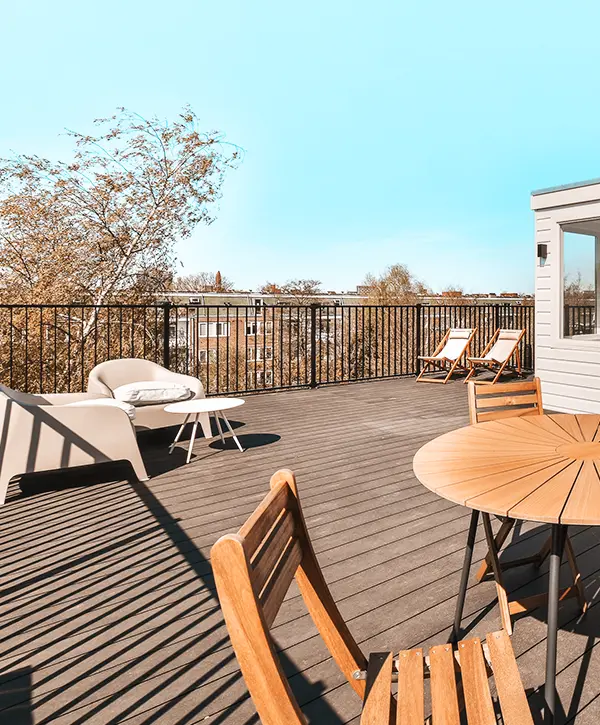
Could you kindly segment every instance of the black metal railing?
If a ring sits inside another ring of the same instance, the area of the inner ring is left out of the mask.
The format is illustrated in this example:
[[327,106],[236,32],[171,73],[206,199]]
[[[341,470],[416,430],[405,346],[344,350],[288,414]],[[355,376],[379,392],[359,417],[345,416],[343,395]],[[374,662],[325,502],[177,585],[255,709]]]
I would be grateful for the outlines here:
[[567,337],[582,335],[596,334],[597,327],[596,324],[596,305],[564,305],[564,311],[563,334]]
[[413,375],[419,373],[419,356],[431,354],[448,327],[478,327],[472,354],[479,355],[496,328],[527,328],[520,348],[524,369],[533,368],[534,312],[532,305],[464,305],[340,306],[334,305],[206,306],[162,304],[158,305],[0,305],[0,383],[30,393],[64,392],[85,389],[90,370],[101,361],[124,357],[144,357],[169,368],[201,378],[207,394],[244,393]]

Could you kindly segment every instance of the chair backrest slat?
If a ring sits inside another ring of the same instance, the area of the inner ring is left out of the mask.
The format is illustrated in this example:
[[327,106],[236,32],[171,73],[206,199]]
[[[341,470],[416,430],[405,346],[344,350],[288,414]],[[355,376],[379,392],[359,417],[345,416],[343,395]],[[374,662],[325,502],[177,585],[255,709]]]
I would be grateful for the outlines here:
[[294,517],[292,512],[285,510],[251,559],[255,587],[256,591],[260,594],[287,546],[294,535]]
[[543,414],[540,382],[538,377],[531,381],[504,384],[502,383],[492,384],[469,382],[469,404],[470,422],[473,424],[497,419],[527,415],[539,415]]
[[478,398],[483,398],[491,396],[497,396],[501,394],[532,392],[530,391],[537,392],[538,386],[537,379],[532,379],[532,380],[509,383],[483,384],[479,384],[477,388],[477,394]]
[[239,535],[244,539],[244,547],[248,556],[252,559],[255,553],[276,523],[283,511],[289,508],[291,499],[289,489],[285,487],[279,487],[268,494],[239,531]]
[[477,401],[477,405],[478,409],[506,407],[513,406],[521,406],[525,405],[532,406],[537,406],[537,393],[528,393],[523,395],[505,395],[494,397],[487,397],[481,396]]
[[265,585],[259,597],[262,607],[267,626],[271,626],[278,612],[302,559],[302,549],[298,539],[290,539]]
[[279,471],[271,478],[271,491],[237,533],[221,537],[212,548],[211,559],[216,586],[229,634],[245,680],[263,725],[306,725],[306,721],[290,689],[269,630],[274,621],[294,577],[309,612],[332,655],[355,691],[364,699],[365,682],[352,676],[355,671],[366,669],[366,659],[348,629],[331,595],[321,571],[309,538],[299,499],[294,475],[289,471]]

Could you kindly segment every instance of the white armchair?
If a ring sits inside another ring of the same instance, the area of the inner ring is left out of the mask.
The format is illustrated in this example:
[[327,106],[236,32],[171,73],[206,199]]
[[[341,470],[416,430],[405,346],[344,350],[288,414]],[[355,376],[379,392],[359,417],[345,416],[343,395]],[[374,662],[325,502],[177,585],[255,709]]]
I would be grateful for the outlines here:
[[[159,381],[180,383],[194,392],[194,399],[205,398],[204,390],[201,382],[198,378],[173,372],[151,361],[135,358],[124,358],[104,362],[94,367],[90,373],[88,380],[88,393],[96,395],[114,397],[113,392],[117,387],[131,383],[147,381]],[[135,424],[137,430],[152,429],[180,425],[184,422],[185,416],[165,412],[165,403],[137,406]],[[208,414],[201,414],[198,419],[206,438],[212,438],[212,432]]]
[[41,395],[27,395],[0,385],[0,418],[1,422],[0,443],[0,504],[4,503],[10,479],[17,475],[75,467],[112,461],[129,461],[139,480],[147,480],[148,476],[138,447],[134,428],[126,411],[116,406],[85,405],[85,401],[101,396],[91,394]]

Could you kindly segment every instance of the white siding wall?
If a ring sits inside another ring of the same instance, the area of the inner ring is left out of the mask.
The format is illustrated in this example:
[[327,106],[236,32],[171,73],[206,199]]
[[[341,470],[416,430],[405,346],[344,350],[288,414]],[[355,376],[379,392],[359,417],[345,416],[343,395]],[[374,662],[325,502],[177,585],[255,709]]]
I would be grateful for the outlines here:
[[544,407],[556,411],[574,413],[600,413],[600,340],[582,337],[574,339],[561,338],[562,313],[562,244],[560,224],[567,222],[600,217],[600,183],[587,186],[532,196],[531,205],[535,212],[535,250],[538,243],[548,244],[548,256],[545,265],[541,267],[536,257],[535,370],[541,380]]

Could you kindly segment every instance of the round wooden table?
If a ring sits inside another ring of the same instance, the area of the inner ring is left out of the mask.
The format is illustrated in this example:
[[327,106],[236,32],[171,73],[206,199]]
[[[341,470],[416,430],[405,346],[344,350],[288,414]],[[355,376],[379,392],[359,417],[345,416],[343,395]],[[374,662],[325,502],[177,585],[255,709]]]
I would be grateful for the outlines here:
[[[497,548],[489,519],[490,514],[521,520],[538,521],[552,524],[548,603],[548,632],[545,695],[546,699],[545,722],[553,722],[555,699],[556,652],[559,592],[559,572],[569,524],[600,526],[600,415],[579,415],[555,414],[514,417],[471,425],[445,434],[426,444],[416,454],[413,464],[415,474],[421,483],[442,497],[473,509],[467,542],[453,635],[459,635],[479,513],[483,511],[483,522],[496,581],[501,583],[501,569],[496,558]],[[583,591],[581,581],[576,578],[580,596]],[[501,612],[503,604],[501,597],[502,587],[498,587]],[[573,552],[567,547],[571,568]]]

